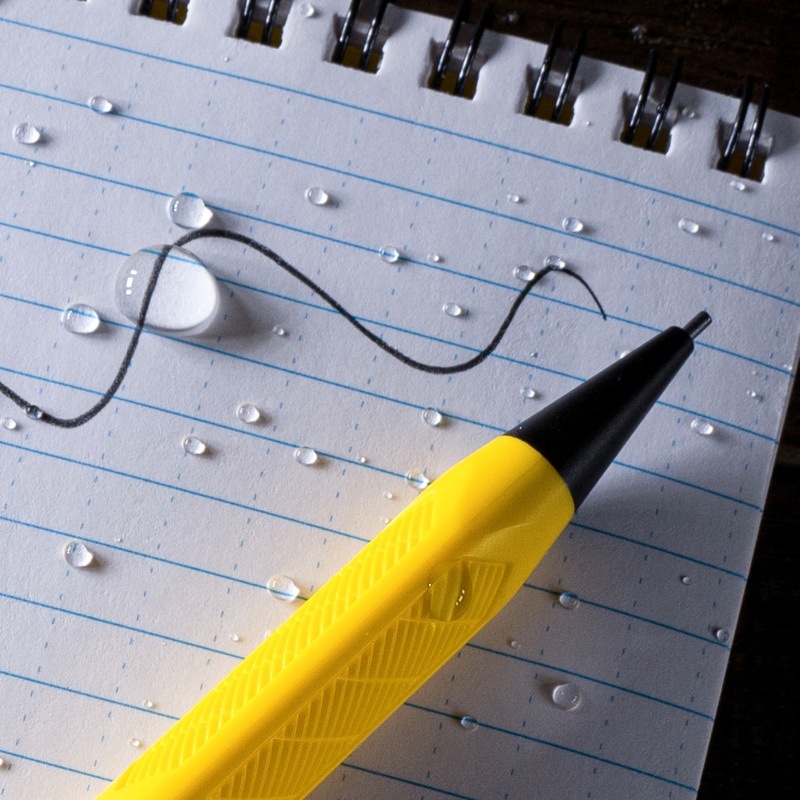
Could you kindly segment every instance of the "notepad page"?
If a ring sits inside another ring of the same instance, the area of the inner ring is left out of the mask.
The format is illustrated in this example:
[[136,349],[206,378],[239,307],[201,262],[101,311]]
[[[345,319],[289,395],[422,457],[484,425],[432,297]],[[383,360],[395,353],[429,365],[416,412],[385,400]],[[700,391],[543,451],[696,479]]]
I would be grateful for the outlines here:
[[[5,0],[0,6],[0,381],[56,416],[80,415],[104,393],[116,372],[134,326],[114,304],[116,277],[130,255],[185,234],[166,214],[171,197],[194,192],[214,211],[212,225],[253,237],[301,269],[385,340],[425,363],[451,364],[471,357],[490,340],[522,284],[513,271],[558,255],[593,286],[609,316],[604,322],[582,286],[552,273],[534,289],[494,355],[473,370],[446,377],[417,372],[377,349],[305,286],[235,242],[198,241],[189,248],[216,276],[223,301],[212,330],[195,338],[145,332],[119,393],[94,420],[72,431],[43,425],[0,396],[0,415],[17,424],[0,429],[0,796],[9,800],[94,797],[418,494],[405,475],[416,470],[433,480],[451,465],[661,330],[706,309],[714,319],[691,358],[514,601],[315,790],[315,799],[690,798],[696,794],[796,363],[800,298],[796,276],[800,122],[769,111],[763,136],[772,143],[763,182],[743,182],[715,169],[720,125],[734,120],[737,100],[679,85],[675,103],[683,109],[666,156],[620,143],[624,96],[638,93],[641,73],[584,59],[573,121],[569,128],[521,115],[529,69],[539,69],[544,46],[487,32],[476,96],[470,101],[426,89],[433,44],[446,38],[449,21],[389,7],[381,68],[372,75],[330,63],[336,17],[347,9],[345,0],[317,0],[309,18],[293,2],[277,49],[233,39],[238,3],[192,0],[183,26],[135,16],[130,0]],[[71,334],[61,323],[62,310],[77,302],[97,310],[102,324],[90,335]],[[555,705],[552,691],[565,683],[577,686],[583,701],[571,712]],[[72,568],[63,557],[68,542],[82,543],[95,557],[90,567]],[[298,599],[283,602],[266,588],[273,576],[288,576],[299,589]],[[21,144],[11,134],[23,122],[41,131],[38,143]],[[323,188],[331,201],[318,207],[305,198],[309,187]],[[243,402],[260,410],[256,424],[236,417]],[[101,115],[86,102],[105,97],[115,110]],[[296,448],[314,448],[316,464],[299,463]],[[182,447],[188,435],[207,446],[199,456]],[[426,407],[442,414],[438,426],[422,420]],[[566,217],[580,219],[582,231],[564,231]]]

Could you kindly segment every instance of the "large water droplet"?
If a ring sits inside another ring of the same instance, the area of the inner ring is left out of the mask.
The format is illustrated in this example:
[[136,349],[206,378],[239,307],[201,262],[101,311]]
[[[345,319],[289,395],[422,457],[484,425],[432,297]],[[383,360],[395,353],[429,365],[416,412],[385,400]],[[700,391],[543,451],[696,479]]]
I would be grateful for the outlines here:
[[436,409],[432,407],[429,407],[424,409],[421,413],[422,420],[427,424],[434,427],[439,426],[443,420],[442,414]]
[[724,628],[716,628],[714,631],[714,635],[718,642],[724,643],[728,641],[730,637],[730,634],[728,630]]
[[249,424],[253,424],[257,422],[261,419],[261,412],[255,405],[248,403],[243,403],[238,406],[236,410],[236,416],[241,421]]
[[569,216],[562,219],[562,227],[565,231],[573,233],[579,233],[583,231],[585,227],[584,223],[576,217]]
[[200,229],[209,223],[213,216],[213,212],[206,205],[203,199],[197,195],[190,193],[180,193],[169,201],[167,209],[169,218],[178,226],[189,229]]
[[103,96],[96,95],[89,98],[88,105],[90,109],[99,114],[108,114],[115,110],[113,103]]
[[467,315],[467,309],[456,303],[448,302],[443,304],[442,311],[446,314],[452,317],[461,317]]
[[394,246],[383,246],[379,252],[380,257],[387,263],[396,263],[400,257],[399,251]]
[[691,234],[698,234],[700,231],[700,225],[696,222],[687,218],[681,218],[678,223],[679,229],[686,233]]
[[330,196],[323,188],[316,186],[308,188],[305,193],[305,197],[310,204],[317,206],[322,206],[328,204],[330,201]]
[[579,606],[580,602],[579,596],[571,592],[564,592],[559,595],[558,601],[560,605],[567,610],[573,610]]
[[430,485],[431,481],[422,470],[413,469],[406,472],[405,477],[407,484],[419,491],[421,491]]
[[479,725],[477,721],[474,717],[470,716],[463,716],[459,719],[459,723],[462,728],[468,731],[474,731],[478,729]]
[[513,273],[514,277],[526,283],[534,279],[536,275],[535,271],[531,268],[525,265],[521,265],[514,268]]
[[0,418],[0,428],[11,431],[11,430],[15,430],[18,426],[17,421],[10,417],[4,416]]
[[43,418],[44,414],[43,410],[37,406],[33,404],[26,405],[25,412],[30,419],[39,420]]
[[570,683],[556,685],[552,691],[552,699],[555,706],[566,711],[571,711],[575,710],[581,705],[583,698],[582,690],[576,684]]
[[73,304],[64,309],[61,316],[61,322],[64,328],[71,333],[80,334],[89,334],[97,331],[100,325],[100,318],[96,310],[85,304]]
[[297,462],[303,465],[310,466],[316,464],[319,459],[318,453],[312,448],[304,446],[302,446],[295,449],[294,453],[294,457]]
[[315,16],[316,10],[314,6],[309,3],[300,3],[299,12],[303,18],[311,18]]
[[94,560],[94,555],[82,542],[71,541],[64,546],[63,553],[65,561],[71,566],[77,568],[85,568],[91,565]]
[[564,270],[567,266],[567,262],[561,257],[557,255],[550,255],[545,258],[543,262],[545,267],[549,267],[558,270]]
[[269,578],[267,585],[268,591],[277,599],[286,602],[294,601],[299,595],[299,588],[290,576],[282,574],[277,574]]
[[183,450],[188,454],[199,456],[204,454],[207,452],[208,448],[205,442],[198,438],[192,435],[187,435],[182,441]]
[[33,145],[39,142],[41,138],[41,130],[32,124],[25,122],[15,126],[12,132],[12,137],[17,143],[27,145]]
[[[164,262],[147,312],[146,328],[172,333],[194,334],[204,331],[216,315],[220,300],[218,285],[212,273],[191,252],[172,246]],[[115,295],[117,307],[130,321],[137,322],[153,268],[164,247],[155,246],[135,253],[126,260],[117,276]]]
[[706,420],[700,418],[696,418],[691,421],[690,426],[692,430],[700,435],[709,436],[713,434],[715,429],[712,423]]

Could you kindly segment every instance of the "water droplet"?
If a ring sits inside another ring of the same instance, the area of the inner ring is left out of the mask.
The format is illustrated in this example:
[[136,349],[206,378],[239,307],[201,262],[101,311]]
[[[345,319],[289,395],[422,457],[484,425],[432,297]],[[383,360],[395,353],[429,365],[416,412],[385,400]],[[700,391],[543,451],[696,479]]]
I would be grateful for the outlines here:
[[66,562],[71,566],[77,568],[84,568],[90,566],[94,560],[94,555],[82,542],[71,541],[64,546],[63,555]]
[[383,493],[383,497],[390,500],[394,499],[395,495],[390,491],[384,491]]
[[718,642],[724,643],[728,641],[730,637],[730,634],[728,630],[724,628],[714,628],[714,635]]
[[700,231],[700,225],[696,222],[687,218],[681,218],[678,223],[679,229],[689,234],[698,234]]
[[236,410],[236,415],[239,420],[246,423],[251,424],[258,422],[261,418],[261,413],[256,406],[248,403],[243,403],[238,406]]
[[617,357],[618,359],[622,359],[629,355],[631,351],[629,350],[624,350],[620,351]]
[[549,255],[544,259],[543,263],[545,267],[549,267],[558,270],[562,270],[567,267],[567,263],[564,259],[557,255]]
[[438,253],[431,253],[427,255],[428,260],[434,263],[440,263],[444,260],[442,256]]
[[108,114],[115,110],[113,103],[103,96],[96,95],[89,98],[88,105],[90,109],[99,114]]
[[424,471],[413,469],[405,473],[405,480],[408,485],[414,488],[418,491],[421,491],[431,484],[431,480],[425,475]]
[[100,318],[96,310],[85,304],[74,304],[67,307],[62,313],[61,318],[61,322],[64,328],[71,333],[80,334],[90,334],[98,330],[100,323]]
[[33,145],[39,142],[42,136],[40,129],[33,125],[27,122],[21,123],[15,126],[12,132],[12,137],[17,143],[27,145]]
[[519,391],[524,399],[535,399],[539,396],[537,390],[529,386],[525,386]]
[[712,423],[700,418],[694,418],[690,424],[690,428],[697,433],[704,436],[709,436],[713,434],[715,429]]
[[155,702],[149,699],[144,700],[144,707],[148,709],[151,709],[155,708]]
[[141,748],[142,746],[142,742],[138,738],[132,737],[128,740],[129,745],[135,748]]
[[[215,316],[220,302],[218,285],[212,273],[191,252],[172,246],[164,262],[152,295],[146,318],[146,327],[166,332],[190,334],[199,333],[206,329]],[[135,252],[126,260],[118,273],[115,291],[115,300],[118,308],[130,321],[137,322],[151,274],[163,247],[157,246]]]
[[356,459],[359,464],[366,464],[368,460],[365,456],[361,455],[356,458]]
[[213,216],[213,212],[206,205],[203,199],[197,195],[190,193],[180,193],[169,201],[167,210],[170,220],[179,226],[188,229],[200,229],[209,223]]
[[295,449],[294,455],[295,460],[302,465],[309,466],[316,464],[319,458],[318,453],[313,448],[302,446]]
[[508,645],[513,649],[518,649],[520,648],[520,644],[518,640],[512,638],[508,640]]
[[229,639],[233,642],[237,643],[241,641],[241,636],[240,638],[239,634],[234,632],[234,633],[229,634]]
[[207,445],[200,439],[192,435],[188,435],[183,438],[182,443],[183,448],[187,454],[196,455],[198,456],[206,453],[208,449]]
[[288,335],[288,333],[286,329],[279,325],[274,325],[272,331],[276,336],[284,337]]
[[761,397],[759,393],[754,390],[750,389],[751,390],[747,390],[746,394],[749,398],[756,399],[761,399]]
[[230,60],[230,56],[226,55],[224,56],[223,57],[223,62],[228,63]]
[[583,693],[578,685],[571,683],[566,683],[555,686],[552,691],[552,699],[555,706],[566,711],[571,711],[575,710],[580,706],[583,699]]
[[680,577],[680,581],[683,585],[687,586],[692,585],[693,581],[692,577],[688,575],[683,575]]
[[299,7],[299,11],[301,15],[305,18],[313,18],[316,14],[316,8],[309,3],[301,3]]
[[30,160],[26,162],[28,167],[32,168],[36,167],[36,162],[31,160]]
[[520,195],[513,193],[509,193],[507,196],[507,200],[512,203],[517,204],[522,203],[523,199]]
[[770,232],[762,232],[762,238],[765,242],[772,243],[777,242],[777,237]]
[[9,767],[11,765],[6,760],[1,757],[0,758],[0,769],[5,769]]
[[573,610],[579,606],[580,600],[578,596],[571,592],[564,592],[559,595],[558,600],[560,605],[567,610]]
[[477,721],[474,717],[470,716],[463,716],[459,719],[459,723],[462,728],[468,731],[474,731],[478,729],[479,725]]
[[526,283],[532,280],[537,276],[534,270],[529,267],[524,265],[521,265],[514,268],[513,273],[514,277]]
[[742,180],[731,180],[729,185],[735,190],[740,192],[744,192],[747,190],[747,186]]
[[266,629],[263,638],[264,641],[268,639],[272,634],[273,633],[273,629]]
[[271,595],[280,601],[289,602],[294,601],[299,595],[299,588],[289,576],[282,574],[277,574],[268,579],[267,588]]
[[11,431],[11,430],[15,430],[18,426],[17,422],[13,418],[4,416],[0,418],[0,428]]
[[323,188],[316,186],[308,188],[305,193],[305,197],[310,204],[317,206],[327,205],[330,201],[330,196]]
[[380,520],[383,525],[387,525],[390,521],[390,519],[389,518],[384,516]]
[[576,217],[569,216],[562,219],[562,227],[565,231],[573,233],[579,233],[583,231],[585,227],[584,223]]
[[433,427],[439,426],[443,420],[442,414],[436,409],[432,407],[429,407],[424,409],[421,413],[422,420],[427,424]]
[[461,317],[467,315],[467,309],[456,303],[448,302],[443,304],[442,311],[446,314],[452,317]]
[[385,246],[380,249],[379,254],[382,259],[387,263],[396,263],[400,257],[399,251],[394,246]]
[[25,410],[26,414],[30,419],[39,420],[43,418],[44,412],[37,405],[29,404]]

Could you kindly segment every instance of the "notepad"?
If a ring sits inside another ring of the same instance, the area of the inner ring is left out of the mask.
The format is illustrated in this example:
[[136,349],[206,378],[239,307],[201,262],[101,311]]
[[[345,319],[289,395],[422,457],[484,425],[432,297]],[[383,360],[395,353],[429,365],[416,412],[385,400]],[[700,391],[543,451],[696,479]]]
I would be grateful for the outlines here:
[[[546,47],[487,31],[470,75],[472,99],[429,87],[450,21],[389,6],[380,29],[376,72],[330,61],[348,4],[342,0],[286,3],[268,43],[236,38],[240,2],[181,2],[176,22],[142,15],[133,0],[7,0],[0,5],[0,164],[0,380],[31,403],[60,417],[81,414],[109,388],[134,326],[114,302],[117,276],[133,253],[173,242],[183,233],[167,212],[181,192],[202,197],[217,226],[261,241],[311,277],[375,333],[418,360],[438,364],[464,362],[489,342],[529,272],[554,255],[584,277],[604,303],[606,322],[579,283],[553,273],[533,289],[494,355],[472,370],[447,377],[417,372],[374,347],[318,296],[251,250],[230,242],[202,241],[188,248],[216,276],[221,305],[211,328],[196,337],[147,331],[115,399],[92,421],[71,431],[45,425],[0,396],[0,699],[0,795],[11,800],[93,797],[181,716],[446,468],[666,327],[706,310],[715,318],[692,357],[513,602],[313,792],[315,799],[691,798],[697,789],[797,360],[800,121],[769,110],[759,146],[762,174],[743,179],[717,167],[737,114],[738,100],[677,84],[665,153],[621,141],[643,73],[582,58],[570,93],[568,125],[523,113]],[[76,303],[98,312],[97,331],[78,335],[62,323],[62,311]],[[553,700],[578,692],[577,709]],[[68,544],[87,549],[67,563]]]

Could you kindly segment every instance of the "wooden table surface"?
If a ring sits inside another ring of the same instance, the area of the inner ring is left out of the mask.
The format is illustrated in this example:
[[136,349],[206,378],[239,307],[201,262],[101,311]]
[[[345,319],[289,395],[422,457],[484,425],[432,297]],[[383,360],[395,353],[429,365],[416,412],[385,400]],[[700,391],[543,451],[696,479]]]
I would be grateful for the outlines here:
[[[763,797],[774,787],[780,797],[796,795],[800,781],[793,759],[797,753],[798,731],[795,677],[798,672],[798,658],[790,653],[797,624],[798,589],[798,537],[800,527],[800,394],[796,386],[783,434],[765,512],[698,797],[702,800],[733,800]],[[587,56],[643,70],[651,46],[659,50],[663,70],[669,70],[676,56],[684,56],[682,82],[727,94],[734,93],[748,74],[772,86],[770,107],[800,117],[800,0],[565,0],[561,2],[533,2],[529,0],[496,0],[493,30],[547,42],[556,23],[564,22],[564,44],[572,46],[581,28],[588,29]],[[398,5],[452,17],[458,4],[455,0],[396,0]],[[469,20],[475,22],[483,5],[476,0]],[[800,141],[792,145],[800,156]]]

